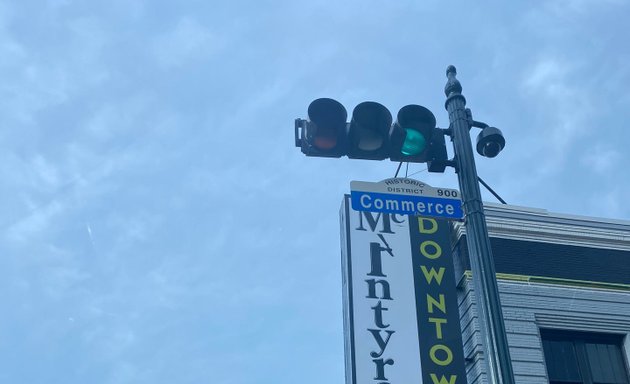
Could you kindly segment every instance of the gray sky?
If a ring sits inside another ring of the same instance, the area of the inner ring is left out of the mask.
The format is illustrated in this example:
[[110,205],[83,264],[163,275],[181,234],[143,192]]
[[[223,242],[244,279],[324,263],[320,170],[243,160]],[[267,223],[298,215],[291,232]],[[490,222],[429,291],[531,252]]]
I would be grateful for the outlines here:
[[[630,219],[629,195],[630,45],[627,41],[630,4],[625,0],[480,1],[353,1],[121,1],[0,1],[0,361],[0,383],[152,383],[344,383],[338,209],[351,180],[377,181],[393,176],[397,163],[307,158],[293,144],[293,119],[305,116],[309,102],[319,97],[333,97],[349,110],[362,101],[379,101],[394,114],[405,104],[422,104],[433,111],[440,127],[448,124],[443,92],[446,66],[454,63],[474,117],[502,129],[508,143],[497,159],[476,158],[479,173],[508,203],[573,214]],[[411,164],[408,173],[432,186],[457,187],[455,173],[427,174],[423,164]]]

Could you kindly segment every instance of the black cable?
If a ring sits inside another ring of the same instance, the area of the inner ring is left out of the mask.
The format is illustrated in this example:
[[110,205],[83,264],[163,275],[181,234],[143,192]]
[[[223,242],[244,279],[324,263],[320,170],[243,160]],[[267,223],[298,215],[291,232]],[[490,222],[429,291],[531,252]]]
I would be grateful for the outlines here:
[[426,168],[424,169],[423,169],[419,171],[413,173],[408,176],[410,177],[416,174],[427,171],[428,169]]
[[503,204],[507,204],[493,189],[478,176],[478,181],[489,191]]
[[397,170],[394,177],[395,178],[397,177],[401,167],[403,163],[404,162],[400,162],[398,166]]

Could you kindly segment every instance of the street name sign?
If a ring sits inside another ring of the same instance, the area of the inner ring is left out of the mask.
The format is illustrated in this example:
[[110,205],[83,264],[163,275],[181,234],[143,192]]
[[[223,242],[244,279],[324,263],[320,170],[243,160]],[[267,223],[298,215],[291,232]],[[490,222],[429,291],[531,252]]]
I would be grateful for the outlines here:
[[406,178],[392,178],[377,182],[351,181],[351,199],[352,209],[358,211],[379,212],[392,214],[411,215],[457,220],[463,219],[463,209],[459,191],[454,189],[436,188],[417,180]]

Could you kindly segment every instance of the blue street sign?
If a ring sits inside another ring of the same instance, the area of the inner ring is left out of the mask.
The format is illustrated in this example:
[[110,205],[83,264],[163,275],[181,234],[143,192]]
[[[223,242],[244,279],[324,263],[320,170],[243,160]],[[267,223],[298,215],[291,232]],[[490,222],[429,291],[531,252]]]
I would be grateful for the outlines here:
[[394,178],[375,183],[351,181],[351,200],[352,208],[357,211],[365,211],[407,215],[415,215],[457,220],[463,218],[462,204],[457,190],[431,187],[426,184],[416,180],[404,178]]

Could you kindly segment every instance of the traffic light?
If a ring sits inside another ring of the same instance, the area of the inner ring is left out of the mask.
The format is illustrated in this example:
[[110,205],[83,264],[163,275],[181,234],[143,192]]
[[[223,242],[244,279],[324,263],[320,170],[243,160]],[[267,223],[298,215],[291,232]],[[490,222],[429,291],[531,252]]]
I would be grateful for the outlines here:
[[295,126],[296,146],[301,147],[302,152],[308,156],[327,157],[340,157],[345,155],[354,159],[382,160],[388,158],[393,161],[422,163],[426,162],[429,172],[444,172],[448,161],[443,129],[436,128],[436,118],[427,108],[417,105],[407,105],[398,112],[396,121],[392,126],[392,115],[385,106],[371,101],[361,103],[354,108],[350,123],[346,123],[348,113],[342,104],[330,98],[321,98],[313,101],[308,108],[308,120],[296,119]]
[[390,158],[392,161],[415,162],[426,162],[428,158],[430,144],[436,124],[436,120],[433,114],[427,109],[419,105],[407,105],[400,109],[397,115],[397,119],[391,130],[390,137]]
[[436,172],[443,173],[448,163],[448,157],[443,130],[436,127],[436,119],[432,112],[426,108],[419,105],[408,105],[400,109],[397,116],[397,121],[393,126],[390,135],[390,158],[392,161],[426,163],[429,172]]
[[347,112],[343,105],[335,100],[328,98],[321,98],[313,101],[308,108],[308,114],[309,120],[296,119],[295,124],[296,146],[299,146],[304,154],[308,156],[329,157],[334,157],[338,158],[346,154],[346,128]]
[[392,118],[391,114],[386,107],[378,103],[369,101],[358,104],[353,111],[352,119],[348,129],[347,154],[349,158],[361,159],[382,160],[389,156],[389,133],[392,122]]

